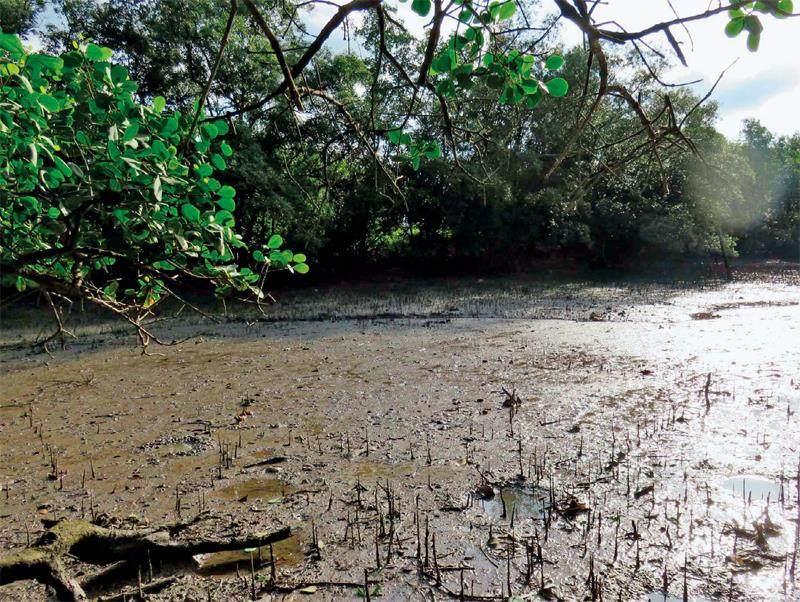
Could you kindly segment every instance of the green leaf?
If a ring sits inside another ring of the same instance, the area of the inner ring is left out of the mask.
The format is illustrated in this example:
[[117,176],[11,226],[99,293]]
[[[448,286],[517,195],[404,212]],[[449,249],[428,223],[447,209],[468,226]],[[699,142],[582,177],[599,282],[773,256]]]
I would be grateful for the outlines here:
[[221,224],[226,224],[234,220],[233,216],[231,212],[223,209],[224,210],[217,211],[214,218],[216,223]]
[[433,142],[426,146],[424,154],[428,159],[433,159],[437,158],[441,156],[441,149],[438,143]]
[[387,131],[387,136],[390,141],[394,144],[400,144],[400,140],[402,135],[402,130],[398,129],[394,130]]
[[253,252],[253,259],[258,262],[262,263],[266,261],[266,259],[262,251],[258,250],[257,250]]
[[111,298],[115,298],[119,285],[119,281],[114,281],[110,282],[107,286],[103,288],[104,295]]
[[725,33],[727,36],[732,38],[738,36],[744,28],[744,18],[736,18],[729,21],[725,28]]
[[86,46],[86,57],[91,61],[96,62],[109,60],[113,56],[113,52],[110,48],[101,47],[95,44],[91,43]]
[[59,209],[55,207],[50,207],[47,212],[48,217],[52,219],[58,219],[61,215],[61,213]]
[[211,162],[216,169],[223,170],[227,169],[227,164],[221,155],[215,153],[211,157]]
[[229,127],[227,122],[223,120],[218,120],[213,123],[213,125],[217,131],[217,136],[225,136],[229,131]]
[[306,263],[298,263],[293,266],[293,268],[296,272],[300,274],[304,274],[308,273],[310,268],[309,267]]
[[224,142],[220,145],[220,148],[222,155],[226,157],[230,157],[233,155],[233,151],[230,145]]
[[153,110],[157,113],[161,113],[166,106],[166,101],[163,96],[157,96],[153,98],[152,105]]
[[72,176],[72,170],[61,158],[54,154],[53,159],[57,169],[65,176],[68,177]]
[[763,26],[758,16],[752,14],[745,17],[744,22],[744,29],[752,33],[756,33],[760,34],[763,30]]
[[9,52],[12,58],[19,58],[25,53],[24,48],[18,35],[7,33],[0,33],[0,48]]
[[781,19],[786,18],[794,12],[793,4],[793,0],[778,0],[777,5],[777,10],[775,14],[776,17]]
[[26,66],[30,69],[45,69],[59,74],[63,68],[64,62],[61,58],[42,54],[31,54],[26,60]]
[[453,64],[452,57],[449,53],[445,52],[434,58],[431,64],[430,72],[434,75],[451,71]]
[[112,80],[115,84],[119,84],[125,82],[128,78],[128,72],[125,68],[120,65],[113,65],[110,71]]
[[199,222],[200,218],[200,212],[197,207],[189,203],[181,205],[181,212],[184,217],[191,222],[195,223]]
[[169,137],[178,130],[179,124],[178,120],[174,117],[169,117],[165,123],[160,133],[165,137]]
[[271,264],[284,265],[285,263],[285,259],[282,253],[276,250],[270,251],[270,253],[268,258]]
[[749,51],[754,52],[758,50],[760,42],[760,33],[752,31],[748,33],[747,42],[747,47]]
[[545,65],[546,69],[553,71],[561,69],[564,64],[564,59],[559,55],[553,55],[547,58]]
[[61,103],[55,98],[49,95],[45,94],[41,94],[37,99],[39,104],[46,110],[51,113],[58,112],[61,108]]
[[267,243],[267,248],[272,249],[279,249],[284,242],[281,236],[277,234],[273,234],[270,238]]
[[[512,18],[515,13],[517,9],[516,4],[514,0],[508,0],[502,3],[497,6],[496,13],[492,13],[493,17],[500,21],[505,20]],[[492,9],[489,10],[492,12]]]
[[541,92],[536,94],[531,94],[526,97],[525,102],[526,106],[531,109],[536,108],[541,101],[542,97]]
[[230,197],[222,197],[217,200],[217,203],[221,208],[231,212],[235,210],[235,201]]
[[137,135],[139,131],[139,124],[134,122],[129,125],[125,130],[122,137],[123,143],[134,139]]
[[563,78],[554,78],[546,83],[546,87],[551,96],[558,98],[566,95],[569,89],[569,85],[567,81]]
[[214,169],[210,165],[206,164],[202,164],[196,168],[196,171],[199,176],[203,178],[206,178],[212,175]]
[[412,3],[411,8],[414,12],[423,17],[427,16],[430,11],[431,7],[431,0],[413,0]]
[[236,192],[234,188],[228,185],[223,185],[217,193],[220,197],[227,198],[232,198],[235,196]]
[[292,261],[296,263],[302,263],[306,262],[307,259],[305,254],[299,253],[298,254],[294,254],[293,257]]

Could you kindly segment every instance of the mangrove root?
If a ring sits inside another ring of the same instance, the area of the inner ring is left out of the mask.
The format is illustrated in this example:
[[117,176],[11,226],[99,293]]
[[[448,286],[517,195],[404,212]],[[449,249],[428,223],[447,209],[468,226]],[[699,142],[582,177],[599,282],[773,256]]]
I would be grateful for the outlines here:
[[83,520],[63,520],[52,525],[32,546],[0,558],[0,586],[22,580],[35,579],[51,587],[59,600],[88,600],[86,589],[88,581],[94,588],[99,584],[96,576],[83,583],[70,574],[63,561],[68,556],[82,562],[100,565],[137,562],[141,565],[144,559],[173,562],[188,561],[193,555],[262,546],[288,538],[291,534],[290,527],[284,527],[271,532],[223,539],[207,538],[178,539],[174,537],[185,528],[187,524],[171,525],[156,528],[128,530],[102,527]]

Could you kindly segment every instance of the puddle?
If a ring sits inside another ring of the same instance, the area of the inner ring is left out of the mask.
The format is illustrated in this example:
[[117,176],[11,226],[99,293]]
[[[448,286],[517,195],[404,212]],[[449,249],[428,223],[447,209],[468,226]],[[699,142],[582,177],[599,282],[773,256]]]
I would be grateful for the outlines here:
[[729,478],[722,482],[723,487],[732,491],[738,496],[755,501],[768,499],[771,501],[778,501],[782,487],[776,482],[757,475],[742,475]]
[[[533,491],[517,486],[508,486],[503,488],[493,498],[479,501],[487,515],[493,519],[500,520],[511,520],[512,507],[516,520],[533,519],[540,519],[544,517],[549,497],[545,491]],[[504,504],[507,516],[503,517],[503,508]]]
[[[233,550],[206,554],[199,554],[194,557],[197,564],[196,572],[202,576],[223,575],[235,573],[238,567],[241,572],[246,573],[250,571],[250,553],[243,550]],[[276,560],[276,567],[297,566],[303,560],[304,556],[299,533],[272,545]],[[261,566],[269,566],[270,551],[268,546],[264,546],[253,552],[254,563],[257,571]]]
[[229,500],[248,501],[259,499],[264,501],[279,500],[294,490],[284,482],[278,479],[269,479],[255,478],[238,483],[233,484],[219,490],[218,493],[219,497]]

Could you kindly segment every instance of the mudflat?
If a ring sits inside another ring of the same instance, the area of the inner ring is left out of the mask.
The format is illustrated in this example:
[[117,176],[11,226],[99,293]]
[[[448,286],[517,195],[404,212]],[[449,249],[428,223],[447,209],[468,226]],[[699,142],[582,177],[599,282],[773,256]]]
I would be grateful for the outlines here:
[[[0,558],[33,545],[56,521],[79,520],[128,533],[177,524],[174,540],[244,541],[249,534],[293,530],[274,544],[167,558],[140,548],[112,578],[102,554],[67,554],[64,567],[94,597],[146,591],[153,600],[344,599],[495,599],[714,600],[786,600],[799,598],[798,533],[800,526],[800,271],[787,268],[778,275],[758,273],[731,283],[613,283],[447,282],[385,291],[318,291],[313,306],[290,298],[275,309],[275,321],[232,320],[219,324],[185,316],[157,325],[162,335],[184,341],[143,355],[114,327],[87,321],[80,325],[81,338],[66,351],[31,354],[28,345],[40,329],[33,318],[4,318],[0,397]],[[1,599],[44,600],[46,588],[29,580],[0,586]]]

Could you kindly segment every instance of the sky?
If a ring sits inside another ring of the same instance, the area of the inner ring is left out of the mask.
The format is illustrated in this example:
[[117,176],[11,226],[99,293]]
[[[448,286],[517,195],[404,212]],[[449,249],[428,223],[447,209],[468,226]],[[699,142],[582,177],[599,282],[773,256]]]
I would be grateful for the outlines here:
[[[758,52],[753,54],[745,48],[745,33],[734,39],[728,38],[723,32],[727,19],[725,14],[714,17],[687,25],[691,38],[680,27],[672,31],[681,42],[688,64],[688,68],[676,63],[665,80],[676,83],[702,78],[702,82],[693,86],[696,93],[704,95],[724,69],[730,67],[712,96],[720,105],[717,128],[732,140],[738,138],[743,119],[750,117],[758,119],[777,135],[800,133],[800,18],[779,20],[765,15],[762,19],[764,30]],[[629,30],[635,30],[674,17],[668,0],[605,0],[595,11],[596,21],[616,21]],[[412,13],[409,1],[397,4],[400,16],[412,32],[424,33],[426,20]],[[704,11],[713,0],[671,0],[671,4],[682,17]],[[312,31],[320,29],[335,9],[322,5],[306,15],[306,21]],[[565,22],[560,31],[564,44],[569,46],[581,43],[581,33],[571,22]],[[340,29],[327,43],[334,50],[346,50]],[[673,57],[662,35],[655,35],[648,39],[656,42]],[[542,8],[549,11],[553,0],[541,0]],[[45,19],[52,19],[54,15],[48,14]]]
[[[738,138],[743,118],[755,117],[776,134],[791,134],[800,132],[800,19],[794,18],[779,20],[767,15],[761,17],[764,28],[758,53],[751,53],[746,49],[744,33],[733,39],[728,38],[723,31],[728,18],[722,14],[705,20],[687,24],[691,40],[681,28],[675,28],[673,32],[680,41],[687,59],[688,69],[679,64],[669,73],[668,82],[690,81],[702,76],[703,82],[694,87],[696,92],[704,95],[723,70],[736,61],[723,78],[712,97],[720,106],[720,118],[716,127],[729,138]],[[629,31],[674,18],[667,0],[609,0],[595,12],[597,21],[616,21]],[[680,16],[686,16],[704,11],[710,0],[672,0],[672,4]],[[580,32],[570,23],[562,32],[565,43],[578,43],[581,39]],[[664,41],[663,48],[669,48]]]

